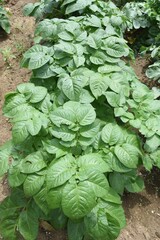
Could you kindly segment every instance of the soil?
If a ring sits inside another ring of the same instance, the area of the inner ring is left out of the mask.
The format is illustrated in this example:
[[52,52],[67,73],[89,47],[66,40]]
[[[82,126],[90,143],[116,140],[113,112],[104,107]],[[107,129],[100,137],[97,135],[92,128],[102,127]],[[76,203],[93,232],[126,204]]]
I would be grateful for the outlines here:
[[[20,60],[23,54],[33,43],[33,36],[35,25],[34,19],[30,17],[24,17],[22,13],[22,7],[29,2],[36,2],[33,0],[11,0],[6,3],[5,7],[7,7],[12,14],[10,18],[11,25],[11,33],[8,37],[0,30],[0,108],[0,145],[10,138],[11,134],[11,127],[6,118],[2,117],[2,106],[4,101],[4,97],[7,92],[14,91],[19,83],[28,81],[31,73],[28,70],[20,68]],[[117,240],[160,240],[160,172],[158,169],[154,169],[150,174],[142,170],[141,173],[145,181],[146,188],[143,192],[135,194],[125,194],[123,197],[123,204],[127,220],[127,224],[126,228],[122,230],[121,234]],[[46,222],[42,222],[37,240],[47,240],[51,239],[58,240],[67,240],[66,233],[65,231],[56,231],[52,228]],[[140,80],[146,84],[151,88],[153,85],[145,76],[144,71],[149,62],[144,58],[137,58],[135,63],[133,66]],[[9,191],[5,177],[0,183],[0,202],[8,195]]]

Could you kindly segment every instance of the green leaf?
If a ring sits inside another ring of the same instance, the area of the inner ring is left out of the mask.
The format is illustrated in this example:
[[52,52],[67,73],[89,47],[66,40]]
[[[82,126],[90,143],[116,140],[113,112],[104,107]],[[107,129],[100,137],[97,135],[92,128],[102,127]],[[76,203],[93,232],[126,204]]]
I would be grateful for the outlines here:
[[120,95],[118,95],[118,94],[113,92],[107,91],[105,94],[106,97],[109,104],[113,107],[119,107],[120,106],[120,102],[122,99],[120,101]]
[[126,224],[126,221],[124,211],[122,206],[120,205],[115,204],[111,203],[107,203],[105,202],[106,211],[112,216],[117,219],[118,223],[119,221],[120,228],[124,228]]
[[84,169],[84,171],[80,171],[78,175],[78,176],[80,180],[81,181],[86,180],[90,186],[91,190],[92,188],[94,192],[97,197],[102,197],[108,194],[107,193],[107,192],[109,188],[109,185],[107,179],[104,174],[101,173],[94,170],[85,171]]
[[57,126],[59,127],[61,124],[70,125],[74,124],[75,120],[75,113],[72,111],[61,107],[58,108],[50,114],[51,121]]
[[116,218],[105,211],[105,205],[103,206],[97,205],[91,212],[87,217],[85,217],[84,221],[87,232],[92,239],[97,240],[107,239],[112,240],[116,239],[118,236],[120,231],[120,227],[119,223]]
[[137,168],[139,159],[139,151],[136,147],[126,143],[126,144],[121,145],[123,146],[116,145],[114,151],[117,157],[120,161],[125,166],[129,168]]
[[104,94],[108,87],[109,76],[108,78],[104,77],[101,76],[103,75],[96,73],[98,74],[94,74],[96,75],[90,79],[90,88],[92,93],[95,97],[96,98],[97,98],[102,95]]
[[64,186],[59,186],[61,187],[57,187],[53,189],[51,189],[47,192],[47,196],[46,197],[47,203],[50,209],[56,209],[61,207],[62,195],[62,193]]
[[5,219],[1,221],[0,222],[0,232],[3,237],[5,238],[3,239],[8,239],[17,240],[16,232],[15,231],[17,224],[17,220],[18,216],[13,216],[15,215],[11,216],[10,217]]
[[6,117],[12,117],[19,112],[19,110],[18,112],[20,106],[26,106],[26,98],[21,93],[21,95],[14,93],[12,94],[10,94],[5,97],[5,104],[3,108],[3,111]]
[[70,218],[71,219],[80,219],[90,212],[92,209],[96,204],[96,199],[95,195],[93,191],[88,183],[89,182],[83,181],[85,182],[80,182],[77,186],[77,184],[70,183],[65,186],[63,190],[62,197],[62,207],[64,214]]
[[21,161],[21,168],[20,168],[22,173],[26,173],[28,174],[37,172],[41,170],[46,167],[46,164],[41,153],[39,152],[35,152],[28,155],[28,156]]
[[122,174],[115,172],[113,174],[112,172],[109,176],[109,181],[112,188],[119,194],[123,195],[125,184],[125,180]]
[[93,0],[77,0],[76,2],[67,6],[65,13],[68,14],[73,13],[73,12],[81,10],[85,8],[92,3]]
[[66,228],[68,219],[64,214],[61,209],[57,208],[59,209],[55,209],[52,211],[51,218],[50,222],[55,229],[64,229]]
[[83,240],[84,232],[85,234],[84,224],[83,222],[77,223],[73,222],[70,220],[69,219],[67,226],[67,231],[69,240]]
[[24,192],[27,197],[30,197],[36,194],[41,188],[44,183],[45,179],[45,176],[34,175],[30,174],[32,175],[28,175],[23,184],[23,186]]
[[76,135],[76,133],[72,131],[66,126],[63,126],[59,128],[57,127],[55,127],[51,130],[51,134],[55,137],[62,140],[62,141],[66,142],[73,141],[75,139]]
[[[123,56],[126,56],[124,49],[121,45],[117,44],[113,44],[115,43],[111,44],[107,46],[106,47],[106,51],[108,55],[112,57],[119,58]],[[129,54],[129,51],[128,52]]]
[[41,191],[40,191],[35,195],[33,197],[35,202],[42,211],[47,215],[48,215],[49,211],[48,205],[46,200],[47,194],[47,190],[46,188],[42,188]]
[[61,156],[66,155],[67,151],[67,149],[59,143],[59,140],[55,139],[51,139],[53,140],[49,140],[45,142],[43,142],[43,145],[46,151],[51,154],[55,154],[56,156],[56,158],[63,157]]
[[[52,51],[54,50],[45,46],[39,45],[34,45],[34,46],[30,48],[26,53],[25,51],[24,58],[25,59],[29,59],[28,66],[28,68],[32,70],[35,69],[39,68],[46,64],[46,63],[50,61],[51,57],[52,56],[54,52]],[[23,68],[23,64],[22,62],[22,66]]]
[[95,121],[96,115],[94,108],[89,104],[82,104],[78,106],[80,107],[78,108],[77,109],[76,116],[77,120],[81,126],[85,126],[91,124]]
[[143,190],[144,188],[144,183],[143,179],[139,176],[134,180],[134,182],[129,183],[125,185],[125,187],[127,190],[128,191],[132,193],[137,192],[139,192]]
[[111,146],[117,144],[122,138],[123,140],[123,134],[120,127],[117,125],[113,123],[110,123],[106,125],[105,126],[102,130],[101,136],[103,141]]
[[57,187],[62,185],[67,181],[74,175],[76,171],[75,158],[70,154],[67,155],[57,160],[53,160],[50,166],[49,167],[47,174],[47,180],[46,178],[47,184],[48,189]]
[[7,171],[9,167],[9,158],[11,154],[12,148],[12,141],[7,141],[4,145],[0,147],[0,177],[4,175]]
[[37,103],[43,100],[47,94],[47,89],[44,87],[42,87],[38,86],[34,88],[32,92],[32,97],[31,95],[30,102],[33,103]]
[[81,88],[81,83],[77,81],[73,78],[69,77],[67,77],[61,80],[62,81],[61,85],[62,83],[62,90],[63,92],[69,99],[74,101],[75,99],[75,101],[78,100],[81,92],[82,86]]
[[36,213],[34,210],[34,209],[28,207],[28,208],[20,213],[18,224],[18,229],[22,236],[27,240],[35,240],[37,238],[38,232],[38,221]]
[[157,151],[157,149],[160,145],[160,136],[159,136],[156,134],[152,136],[153,137],[148,138],[145,144],[145,148],[147,152],[154,152],[156,149]]
[[37,116],[33,116],[32,119],[29,119],[26,124],[28,132],[33,136],[37,135],[40,131],[42,126],[41,120],[39,115],[39,117]]
[[13,141],[16,145],[17,144],[21,143],[25,141],[29,135],[29,133],[27,129],[26,122],[27,121],[22,121],[20,122],[16,122],[13,127],[12,131],[12,135]]
[[88,138],[94,138],[98,133],[100,129],[100,123],[99,121],[95,121],[93,124],[82,127],[81,127],[80,131],[80,135],[83,137]]
[[98,68],[98,72],[104,74],[114,72],[121,71],[121,68],[115,64],[105,64],[105,65]]
[[23,183],[27,176],[24,174],[20,172],[20,162],[18,162],[17,165],[14,165],[14,164],[10,166],[8,176],[8,182],[10,186],[10,187],[14,188],[19,186]]
[[83,156],[81,156],[77,159],[77,163],[79,167],[81,170],[85,170],[87,169],[91,170],[94,169],[92,170],[98,169],[96,170],[102,173],[107,172],[108,172],[110,168],[109,167],[107,163],[102,159],[101,155],[100,155],[97,153],[89,153],[91,154],[87,154]]

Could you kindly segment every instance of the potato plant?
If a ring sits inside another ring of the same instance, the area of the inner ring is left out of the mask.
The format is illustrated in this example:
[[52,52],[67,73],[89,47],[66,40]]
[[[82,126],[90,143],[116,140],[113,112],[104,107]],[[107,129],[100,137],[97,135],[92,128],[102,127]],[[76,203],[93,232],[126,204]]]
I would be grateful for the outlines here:
[[5,32],[9,34],[10,32],[10,24],[8,16],[8,12],[6,11],[4,7],[0,6],[0,26]]
[[33,240],[37,238],[39,222],[42,219],[47,221],[55,228],[67,228],[68,240],[113,240],[117,238],[121,230],[125,225],[125,218],[120,196],[126,191],[131,192],[137,192],[142,190],[144,186],[143,180],[138,173],[139,166],[143,165],[147,170],[151,170],[153,165],[160,167],[160,129],[159,125],[160,115],[160,109],[159,92],[151,90],[139,81],[131,67],[122,59],[132,57],[132,52],[123,37],[124,30],[126,23],[122,15],[116,16],[119,11],[112,2],[94,1],[66,1],[51,1],[58,4],[58,10],[62,8],[66,18],[45,19],[38,24],[35,33],[37,43],[24,54],[21,66],[32,70],[32,76],[29,82],[18,85],[16,90],[6,95],[3,111],[12,124],[12,139],[0,148],[0,175],[7,173],[8,182],[12,193],[0,204],[0,232],[4,239],[18,239],[20,235],[27,240]]

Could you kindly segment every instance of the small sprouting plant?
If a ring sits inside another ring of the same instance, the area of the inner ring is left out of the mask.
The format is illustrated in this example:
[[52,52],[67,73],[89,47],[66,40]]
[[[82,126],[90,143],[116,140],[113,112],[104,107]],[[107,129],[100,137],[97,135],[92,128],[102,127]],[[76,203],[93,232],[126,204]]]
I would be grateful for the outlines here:
[[17,57],[13,54],[12,49],[13,48],[7,47],[3,49],[0,49],[0,53],[1,53],[4,61],[10,68],[11,66],[11,60],[16,58]]

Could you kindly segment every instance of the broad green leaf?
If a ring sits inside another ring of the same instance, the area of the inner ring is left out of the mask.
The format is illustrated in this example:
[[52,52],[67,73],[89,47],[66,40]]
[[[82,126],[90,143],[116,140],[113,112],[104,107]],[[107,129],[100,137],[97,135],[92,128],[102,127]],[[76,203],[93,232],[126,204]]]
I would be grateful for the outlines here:
[[48,205],[50,209],[56,209],[61,207],[62,195],[62,193],[64,186],[59,186],[61,187],[58,187],[51,189],[47,192],[46,200]]
[[65,13],[68,14],[81,10],[85,8],[93,2],[93,0],[77,0],[76,2],[67,6]]
[[67,231],[69,239],[70,240],[83,240],[84,232],[85,234],[84,223],[82,222],[77,223],[70,221],[72,220],[69,220],[67,226]]
[[42,188],[41,191],[40,190],[37,194],[33,196],[33,198],[35,202],[42,211],[47,215],[48,215],[49,211],[48,205],[46,200],[47,194],[47,190],[46,188]]
[[85,126],[91,124],[95,121],[96,115],[94,108],[89,104],[82,104],[78,106],[80,107],[78,108],[77,109],[76,116],[77,120],[81,126]]
[[60,141],[56,139],[52,139],[52,140],[44,142],[43,141],[43,145],[46,151],[51,154],[55,154],[56,155],[56,159],[57,158],[61,157],[67,153],[67,149],[58,142]]
[[123,175],[119,173],[115,172],[113,174],[112,172],[109,176],[109,181],[112,188],[119,194],[123,195],[125,185],[125,181]]
[[51,112],[50,116],[51,120],[55,125],[59,127],[61,124],[70,125],[74,124],[75,120],[75,113],[73,111],[60,107],[55,110],[56,111]]
[[83,137],[88,138],[94,138],[98,133],[100,129],[100,123],[99,121],[95,121],[93,124],[82,127],[81,127],[80,131],[80,135]]
[[29,119],[26,124],[27,129],[29,133],[33,136],[37,135],[41,129],[42,125],[41,121],[40,116],[36,116],[34,117],[33,115],[32,119]]
[[41,153],[39,152],[35,152],[33,153],[32,153],[25,158],[21,161],[21,168],[20,168],[22,173],[26,173],[28,174],[37,172],[41,170],[46,167],[46,164]]
[[120,227],[120,228],[124,228],[126,224],[126,221],[124,211],[122,206],[120,205],[119,205],[112,203],[106,203],[106,201],[104,205],[105,207],[107,212],[112,216],[116,218],[119,223]]
[[122,203],[121,199],[119,195],[114,189],[110,187],[109,189],[108,187],[107,194],[101,198],[107,202],[109,202],[117,204],[122,204]]
[[74,80],[74,78],[68,77],[63,79],[62,80],[62,90],[63,92],[69,99],[74,101],[79,100],[79,97],[81,92],[82,86],[81,88],[81,83],[77,82],[79,81]]
[[29,135],[29,133],[27,129],[26,122],[27,121],[22,121],[20,122],[16,122],[13,127],[12,131],[12,135],[13,141],[16,145],[17,144],[21,143],[25,141]]
[[139,175],[134,181],[129,183],[125,185],[125,188],[130,192],[134,193],[135,192],[139,192],[143,190],[144,188],[144,181],[143,180]]
[[75,158],[70,154],[67,155],[57,160],[53,160],[51,164],[48,169],[47,176],[47,180],[46,178],[47,184],[48,189],[54,188],[62,185],[66,182],[75,174],[76,170]]
[[18,224],[18,229],[22,236],[26,239],[35,240],[37,238],[38,232],[38,224],[39,226],[38,220],[36,214],[36,213],[33,209],[28,207],[27,209],[22,211],[20,214]]
[[123,146],[116,145],[114,151],[117,157],[120,161],[125,166],[129,168],[137,168],[138,163],[139,159],[139,151],[136,147],[126,143],[126,144],[121,145]]
[[36,86],[32,83],[21,83],[23,84],[19,84],[17,87],[17,89],[19,92],[20,93],[24,94],[25,96],[29,94],[30,95],[31,95],[33,90],[35,87]]
[[145,146],[144,146],[147,152],[154,152],[156,149],[157,151],[157,149],[160,145],[160,136],[159,136],[156,134],[152,136],[153,137],[148,138],[145,144]]
[[117,144],[122,138],[123,140],[123,134],[120,127],[117,125],[113,123],[110,123],[106,125],[105,126],[102,130],[101,136],[103,141],[111,146]]
[[79,99],[80,103],[84,104],[88,104],[93,102],[95,98],[91,95],[90,91],[86,90],[87,89],[82,89]]
[[75,139],[76,135],[76,133],[71,130],[66,126],[61,126],[63,127],[55,127],[51,130],[51,134],[55,137],[62,140],[62,141],[66,142],[73,141]]
[[97,240],[107,239],[112,240],[116,239],[119,234],[120,230],[120,226],[119,223],[116,218],[111,215],[104,210],[104,206],[102,207],[101,207],[97,205],[91,212],[87,217],[85,217],[84,221],[87,232],[92,239]]
[[90,186],[91,190],[92,188],[94,192],[97,197],[102,197],[108,194],[107,193],[107,192],[109,188],[109,185],[107,179],[104,174],[100,173],[101,172],[97,172],[94,170],[86,171],[84,170],[83,172],[83,170],[79,172],[78,176],[80,180],[81,181],[86,180]]
[[96,170],[102,173],[107,172],[108,172],[109,168],[110,169],[108,165],[102,158],[100,154],[95,153],[91,153],[89,154],[88,154],[81,156],[77,159],[77,163],[79,167],[81,170],[85,170],[87,169],[91,170],[94,169],[92,170],[98,169]]
[[151,154],[150,155],[150,156],[154,163],[159,169],[160,167],[160,149],[159,149]]
[[65,41],[73,41],[74,36],[70,33],[66,31],[62,31],[64,32],[60,32],[58,35],[59,38]]
[[114,72],[121,71],[121,68],[115,64],[105,64],[105,65],[98,68],[98,72],[99,72],[103,74],[106,73],[104,74]]
[[113,107],[119,107],[120,103],[120,96],[117,94],[113,92],[107,91],[105,94],[106,97],[109,104]]
[[23,184],[23,186],[24,192],[27,197],[30,197],[36,194],[41,188],[44,183],[45,179],[45,176],[34,175],[30,174],[32,175],[28,175]]
[[14,188],[20,186],[25,180],[27,176],[24,174],[20,172],[20,162],[18,162],[17,165],[11,165],[9,169],[8,178],[8,182],[10,186],[10,187]]
[[62,197],[62,207],[64,214],[70,218],[71,219],[80,219],[90,212],[92,209],[96,204],[96,197],[93,190],[91,189],[89,184],[87,183],[89,182],[83,181],[85,182],[80,182],[78,185],[73,183],[70,183],[65,186],[63,190]]
[[5,238],[3,239],[8,239],[17,240],[17,236],[15,230],[16,229],[18,216],[14,215],[16,216],[12,215],[14,216],[10,216],[9,218],[4,219],[1,221],[0,222],[0,232],[2,236],[3,237]]
[[6,117],[13,117],[16,113],[17,115],[17,111],[19,108],[19,106],[24,105],[22,106],[26,105],[26,100],[24,96],[25,95],[19,94],[18,95],[15,93],[11,94],[10,94],[5,97],[5,104],[3,108],[3,111]]
[[[67,54],[73,55],[74,54],[76,50],[74,44],[72,43],[67,42],[63,41],[60,41],[60,43],[56,45],[55,44],[55,49],[59,51],[60,50],[62,52],[63,56],[67,56]],[[64,57],[60,57],[59,59],[62,58]]]
[[9,167],[9,158],[11,154],[12,148],[13,144],[12,146],[12,141],[10,141],[6,142],[3,146],[0,147],[0,177],[4,175],[7,171]]
[[33,103],[37,103],[43,100],[45,97],[47,93],[47,89],[44,87],[43,87],[38,86],[34,88],[33,91],[32,95],[30,99],[30,102]]
[[[119,58],[123,56],[126,56],[126,54],[124,50],[124,47],[120,46],[122,45],[117,44],[113,44],[115,43],[111,44],[107,46],[106,47],[106,51],[108,55],[112,57]],[[129,51],[128,52],[129,54]]]
[[95,97],[96,98],[97,98],[104,94],[108,87],[109,76],[107,80],[106,77],[102,77],[101,74],[95,74],[95,76],[90,79],[90,88],[92,93]]
[[55,209],[52,211],[51,218],[50,222],[52,226],[56,229],[65,229],[67,225],[68,219],[64,214],[60,208],[56,209]]
[[34,45],[34,46],[30,48],[27,52],[25,52],[24,56],[24,60],[27,59],[29,59],[28,66],[28,68],[32,70],[32,69],[36,69],[41,67],[46,64],[46,63],[50,61],[51,57],[53,54],[54,53],[52,48],[49,48],[45,46],[39,45]]

